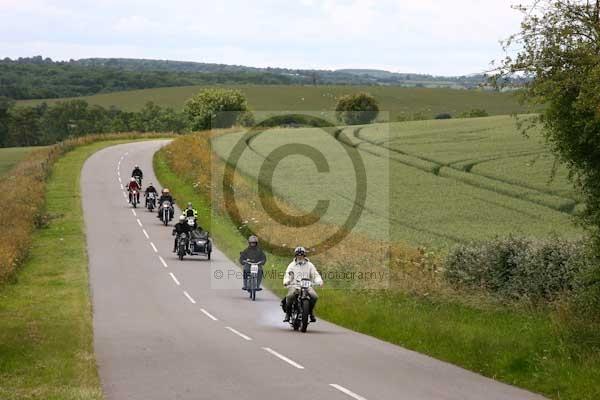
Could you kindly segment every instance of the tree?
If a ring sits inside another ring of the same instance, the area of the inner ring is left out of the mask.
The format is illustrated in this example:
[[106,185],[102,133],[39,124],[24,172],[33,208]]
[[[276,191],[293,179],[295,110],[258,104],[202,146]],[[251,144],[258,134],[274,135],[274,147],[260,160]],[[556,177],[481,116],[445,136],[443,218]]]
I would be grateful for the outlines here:
[[[529,78],[520,92],[522,100],[530,104],[537,111],[538,106],[543,105],[543,109],[531,122],[541,125],[543,134],[559,160],[566,164],[576,184],[581,191],[586,208],[581,217],[584,225],[589,228],[595,245],[596,255],[600,258],[600,0],[593,2],[577,0],[538,0],[528,7],[516,6],[524,15],[520,31],[505,42],[505,49],[510,52],[516,47],[516,55],[506,57],[501,63],[493,79],[499,88],[512,77]],[[587,282],[589,297],[595,301],[588,304],[600,313],[600,267],[596,267]]]
[[61,140],[69,136],[80,136],[90,133],[94,130],[91,126],[88,103],[83,100],[69,100],[62,102],[58,102],[49,107],[41,116],[41,122],[40,129],[43,133],[42,143],[50,144]]
[[336,116],[338,120],[349,125],[367,124],[372,122],[377,116],[379,112],[378,102],[373,96],[367,93],[357,93],[340,97],[336,106]]
[[241,91],[230,89],[223,89],[215,88],[202,90],[197,94],[185,102],[184,109],[184,113],[189,120],[190,130],[194,131],[215,128],[226,128],[235,125],[239,120],[248,110],[247,100]]
[[0,147],[5,146],[8,139],[9,119],[9,109],[13,106],[14,102],[10,99],[6,97],[0,96]]
[[9,130],[6,146],[33,146],[42,144],[42,140],[40,130],[41,111],[42,107],[38,106],[36,107],[15,107],[10,109],[8,122]]

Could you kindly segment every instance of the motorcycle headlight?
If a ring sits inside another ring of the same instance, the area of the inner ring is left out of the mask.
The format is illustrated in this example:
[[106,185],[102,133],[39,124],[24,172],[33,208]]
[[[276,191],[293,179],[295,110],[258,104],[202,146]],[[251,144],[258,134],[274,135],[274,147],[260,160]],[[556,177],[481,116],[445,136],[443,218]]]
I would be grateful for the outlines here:
[[202,245],[206,244],[206,241],[204,240],[197,240],[197,244]]

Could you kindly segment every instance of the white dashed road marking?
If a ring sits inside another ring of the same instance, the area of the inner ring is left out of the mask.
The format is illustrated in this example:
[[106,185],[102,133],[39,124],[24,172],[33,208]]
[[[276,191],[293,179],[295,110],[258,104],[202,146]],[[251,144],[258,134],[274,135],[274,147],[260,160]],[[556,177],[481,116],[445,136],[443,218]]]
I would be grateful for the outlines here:
[[264,350],[268,352],[298,369],[304,369],[304,367],[290,359],[275,351],[270,348],[266,347],[263,347]]
[[165,268],[168,268],[168,266],[164,259],[160,256],[159,257],[159,258],[162,264]]
[[226,327],[224,327],[228,330],[239,336],[248,341],[249,341],[253,340],[248,336],[236,330],[235,329],[228,326]]
[[203,308],[201,308],[201,312],[202,312],[207,316],[214,321],[218,321],[219,320]]
[[171,271],[170,275],[174,281],[179,287],[180,283],[172,272]]
[[184,294],[192,304],[196,304],[196,302],[187,292],[187,291],[182,292],[184,293]]
[[340,391],[357,400],[365,400],[367,399],[339,385],[335,384],[331,384],[329,385]]
[[149,238],[149,236],[145,229],[142,229],[143,233],[148,240]]
[[156,254],[158,251],[156,247],[153,242],[150,242],[150,244],[153,249]]

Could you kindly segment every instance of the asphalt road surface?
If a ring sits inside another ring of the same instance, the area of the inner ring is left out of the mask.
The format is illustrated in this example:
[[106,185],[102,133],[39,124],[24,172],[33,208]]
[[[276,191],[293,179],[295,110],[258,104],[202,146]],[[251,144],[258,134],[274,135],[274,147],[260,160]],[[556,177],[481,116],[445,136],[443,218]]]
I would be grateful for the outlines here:
[[[265,290],[257,294],[257,302],[251,302],[240,288],[241,281],[225,278],[239,269],[215,247],[211,263],[199,257],[188,257],[180,262],[173,252],[172,222],[167,228],[151,213],[141,207],[134,210],[128,205],[121,184],[126,184],[134,165],[139,164],[144,172],[144,187],[151,181],[159,188],[152,170],[152,156],[166,141],[148,141],[109,147],[94,154],[84,165],[81,178],[93,305],[94,343],[102,386],[107,399],[268,399],[272,398],[345,400],[358,399],[420,400],[425,399],[481,400],[538,399],[542,397],[405,349],[337,326],[322,320],[310,325],[308,333],[293,332],[288,324],[284,324],[279,298]],[[224,278],[217,282],[214,278],[216,271],[223,271]]]

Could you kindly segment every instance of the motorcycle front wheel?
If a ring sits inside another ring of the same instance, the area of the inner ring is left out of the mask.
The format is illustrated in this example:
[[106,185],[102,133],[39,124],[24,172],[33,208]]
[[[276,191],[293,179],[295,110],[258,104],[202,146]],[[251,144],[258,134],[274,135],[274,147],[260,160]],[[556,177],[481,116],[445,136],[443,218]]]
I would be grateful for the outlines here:
[[302,332],[306,332],[308,325],[309,316],[310,310],[310,303],[308,299],[304,299],[303,301],[302,299],[302,319],[301,330]]

